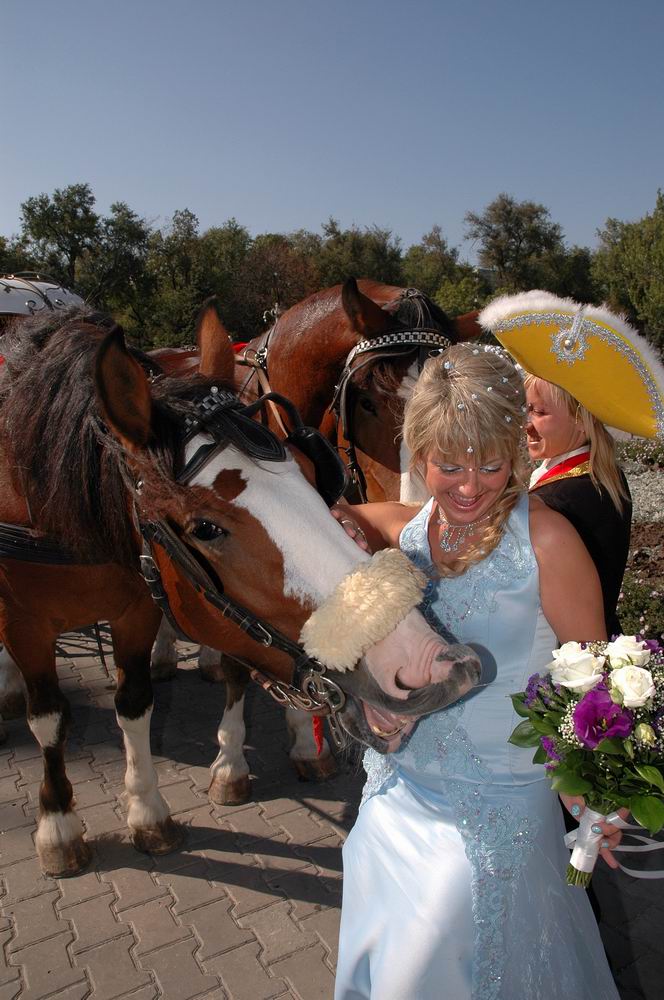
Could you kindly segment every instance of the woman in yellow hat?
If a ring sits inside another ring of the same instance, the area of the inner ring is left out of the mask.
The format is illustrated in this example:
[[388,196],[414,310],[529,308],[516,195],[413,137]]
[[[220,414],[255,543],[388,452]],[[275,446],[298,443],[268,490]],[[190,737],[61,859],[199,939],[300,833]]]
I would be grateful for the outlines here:
[[608,636],[620,632],[616,607],[628,554],[632,511],[628,485],[616,461],[614,441],[606,426],[644,437],[664,436],[664,370],[654,350],[627,322],[604,307],[587,306],[538,290],[495,299],[478,317],[482,326],[494,335],[526,372],[528,449],[532,459],[540,463],[531,477],[530,490],[571,522],[583,540],[598,571],[602,587]]
[[616,460],[614,440],[603,424],[562,387],[528,373],[525,379],[527,407],[526,435],[530,458],[539,463],[530,478],[530,491],[569,520],[582,538],[597,569],[602,589],[607,636],[618,634],[621,630],[616,611],[617,603],[629,551],[632,507],[628,484]]

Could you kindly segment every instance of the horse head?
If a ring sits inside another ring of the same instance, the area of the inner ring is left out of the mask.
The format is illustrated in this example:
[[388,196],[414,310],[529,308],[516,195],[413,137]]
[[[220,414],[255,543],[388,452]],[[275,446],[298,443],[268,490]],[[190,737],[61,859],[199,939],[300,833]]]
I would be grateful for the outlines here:
[[310,482],[316,471],[311,461],[252,418],[257,404],[244,408],[231,388],[234,356],[229,340],[208,345],[203,330],[201,346],[201,377],[172,385],[167,378],[152,383],[126,348],[119,328],[107,335],[99,348],[96,369],[97,395],[106,425],[125,455],[137,519],[152,542],[152,560],[175,622],[191,638],[251,662],[278,684],[288,684],[297,673],[305,673],[311,691],[340,693],[324,705],[351,735],[383,752],[395,748],[403,732],[416,718],[457,700],[479,681],[479,661],[469,647],[447,644],[428,627],[415,607],[421,599],[422,582],[406,558],[396,550],[370,558],[348,538]]

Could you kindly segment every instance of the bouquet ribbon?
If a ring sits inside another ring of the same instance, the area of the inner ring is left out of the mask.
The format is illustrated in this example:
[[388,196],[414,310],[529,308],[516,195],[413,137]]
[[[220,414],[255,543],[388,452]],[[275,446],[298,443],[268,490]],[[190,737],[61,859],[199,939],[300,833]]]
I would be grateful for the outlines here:
[[[640,826],[626,822],[616,811],[605,816],[587,807],[581,818],[578,828],[566,834],[564,841],[567,847],[572,848],[571,864],[577,871],[591,873],[599,854],[600,844],[606,835],[593,833],[591,827],[603,821],[625,830],[643,830]],[[613,852],[645,853],[664,849],[664,844],[642,834],[631,833],[627,835],[639,842],[641,846],[623,845],[613,848]],[[619,865],[621,870],[632,877],[644,879],[657,879],[664,878],[664,870],[642,871]]]

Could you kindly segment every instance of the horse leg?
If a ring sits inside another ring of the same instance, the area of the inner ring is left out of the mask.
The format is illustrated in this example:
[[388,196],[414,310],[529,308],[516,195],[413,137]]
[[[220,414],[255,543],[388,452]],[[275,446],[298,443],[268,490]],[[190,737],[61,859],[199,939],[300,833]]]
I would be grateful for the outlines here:
[[4,719],[11,719],[25,716],[26,712],[25,683],[18,667],[6,648],[2,647],[0,651],[0,712]]
[[227,681],[227,670],[225,664],[226,659],[225,654],[206,646],[200,646],[198,661],[199,673],[203,679],[211,683],[220,683]]
[[183,840],[182,828],[171,819],[168,806],[158,790],[157,774],[152,762],[150,746],[150,723],[153,707],[153,698],[149,662],[150,649],[158,627],[159,611],[150,601],[139,613],[134,609],[111,624],[111,629],[117,674],[117,688],[115,696],[116,716],[123,734],[126,757],[125,788],[127,795],[127,822],[134,846],[139,850],[158,854],[167,853],[177,848]]
[[176,633],[166,617],[163,617],[151,652],[150,670],[153,681],[162,681],[174,678],[177,672],[177,652],[175,647]]
[[323,737],[321,750],[319,755],[313,734],[312,715],[299,709],[286,708],[286,722],[291,742],[290,758],[301,780],[313,780],[320,781],[328,779],[336,774],[337,770],[336,762],[331,752],[327,739]]
[[57,877],[73,875],[83,869],[88,864],[91,854],[90,848],[83,838],[83,826],[73,807],[72,787],[66,775],[64,760],[64,747],[70,716],[69,704],[59,689],[55,660],[55,639],[45,639],[41,623],[22,621],[20,627],[22,635],[34,637],[27,642],[20,636],[6,635],[8,649],[15,662],[23,664],[27,695],[27,720],[31,730],[42,750],[44,771],[39,793],[40,812],[35,842],[40,865],[45,874]]
[[208,792],[209,798],[217,804],[234,805],[243,804],[251,799],[251,786],[249,776],[249,767],[244,754],[243,746],[246,732],[244,720],[244,704],[248,675],[246,666],[228,656],[224,656],[221,661],[226,685],[226,704],[217,735],[219,746],[219,752],[210,769],[211,780]]

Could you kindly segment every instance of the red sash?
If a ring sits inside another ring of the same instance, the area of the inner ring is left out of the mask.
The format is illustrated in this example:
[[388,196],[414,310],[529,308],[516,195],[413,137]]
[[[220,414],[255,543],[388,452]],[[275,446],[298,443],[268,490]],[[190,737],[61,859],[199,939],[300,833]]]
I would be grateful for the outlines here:
[[547,481],[554,478],[559,478],[579,466],[589,461],[590,455],[590,450],[566,459],[551,468],[537,480],[531,489],[536,489]]

